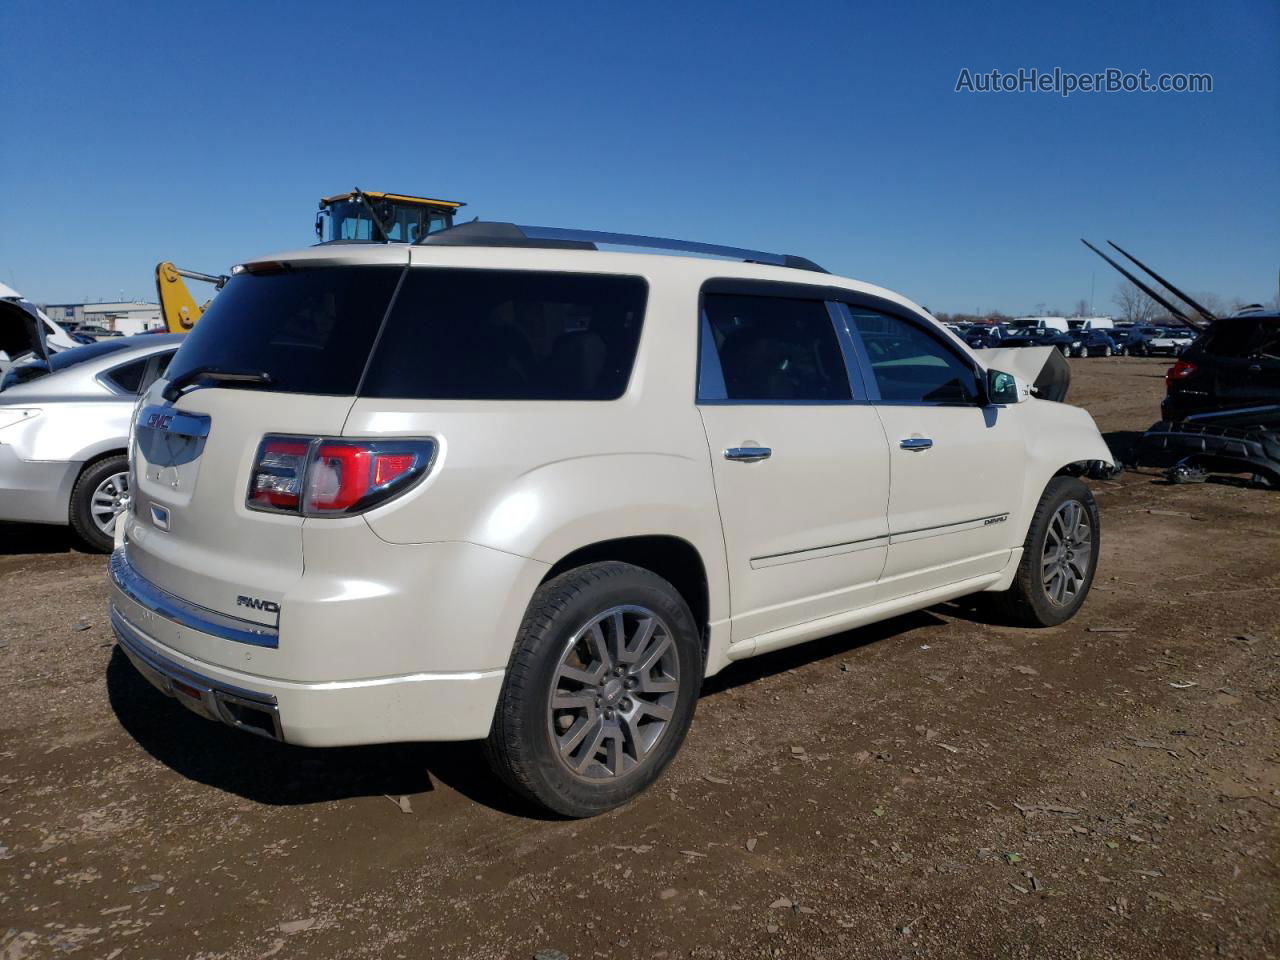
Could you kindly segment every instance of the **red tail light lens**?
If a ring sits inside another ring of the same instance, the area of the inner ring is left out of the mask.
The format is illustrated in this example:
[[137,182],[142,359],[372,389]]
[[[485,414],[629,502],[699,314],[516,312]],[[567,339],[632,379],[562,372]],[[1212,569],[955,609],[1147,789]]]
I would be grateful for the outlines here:
[[307,516],[335,516],[362,512],[406,492],[428,474],[437,446],[431,439],[353,440],[334,438],[268,436],[262,440],[252,475],[247,505],[252,509],[303,514]]
[[1198,369],[1195,364],[1179,358],[1166,374],[1166,385],[1169,386],[1173,381],[1184,379],[1194,374]]
[[259,447],[249,492],[249,506],[264,509],[296,510],[300,504],[306,463],[311,445],[309,439],[275,437],[267,436]]

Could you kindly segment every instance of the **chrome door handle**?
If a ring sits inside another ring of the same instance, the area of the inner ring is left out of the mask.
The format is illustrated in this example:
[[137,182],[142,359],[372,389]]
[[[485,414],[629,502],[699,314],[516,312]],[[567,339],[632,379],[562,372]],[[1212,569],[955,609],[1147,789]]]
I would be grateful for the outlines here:
[[922,437],[909,437],[900,440],[900,448],[910,451],[922,451],[930,449],[933,445],[933,439]]
[[771,456],[772,450],[767,447],[732,447],[724,450],[723,456],[729,460],[745,462],[756,462],[767,459]]

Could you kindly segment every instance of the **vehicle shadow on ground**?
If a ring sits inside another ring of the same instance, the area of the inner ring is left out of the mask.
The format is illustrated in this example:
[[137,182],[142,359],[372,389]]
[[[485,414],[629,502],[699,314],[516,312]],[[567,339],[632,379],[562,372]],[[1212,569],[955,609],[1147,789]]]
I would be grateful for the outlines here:
[[303,805],[366,796],[404,796],[431,792],[438,781],[475,802],[515,816],[544,819],[548,816],[511,794],[489,770],[478,743],[405,743],[336,748],[305,748],[278,743],[198,717],[152,687],[116,647],[105,673],[109,701],[122,726],[150,755],[182,776],[258,803],[279,806]]
[[0,522],[0,555],[33,554],[48,554],[74,552],[77,548],[77,542],[68,527],[53,525]]
[[[280,744],[200,718],[152,687],[116,648],[106,670],[108,699],[123,728],[153,757],[184,777],[255,802],[275,806],[303,805],[367,796],[405,796],[431,792],[438,781],[473,801],[516,817],[558,819],[514,796],[490,771],[478,743],[407,743],[319,749]],[[943,626],[946,621],[928,611],[920,611],[732,664],[703,684],[701,697],[710,697],[813,662],[851,653],[862,647],[918,629]]]

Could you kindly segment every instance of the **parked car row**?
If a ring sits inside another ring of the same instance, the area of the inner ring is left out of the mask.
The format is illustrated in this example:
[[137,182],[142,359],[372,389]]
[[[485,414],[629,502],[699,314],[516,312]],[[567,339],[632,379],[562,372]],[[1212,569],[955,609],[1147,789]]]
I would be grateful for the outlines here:
[[955,333],[974,348],[1037,346],[1052,346],[1066,356],[1081,357],[1140,356],[1175,356],[1192,343],[1195,333],[1185,328],[1121,325],[1112,327],[1094,326],[1069,327],[1065,330],[1052,326],[1029,323],[1011,323],[949,325]]

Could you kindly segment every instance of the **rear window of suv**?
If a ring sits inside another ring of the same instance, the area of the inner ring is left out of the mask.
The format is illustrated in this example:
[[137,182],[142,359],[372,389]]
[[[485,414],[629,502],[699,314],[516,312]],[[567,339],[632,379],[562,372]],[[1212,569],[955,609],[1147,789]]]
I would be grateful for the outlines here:
[[404,269],[400,266],[328,267],[279,272],[237,274],[215,298],[172,360],[167,375],[171,380],[201,366],[239,372],[266,372],[272,379],[267,389],[278,392],[348,396],[354,395],[393,293]]
[[1226,318],[1219,320],[1210,328],[1203,345],[1203,351],[1211,355],[1238,358],[1263,357],[1273,359],[1280,359],[1280,319],[1274,318]]
[[498,270],[385,267],[319,267],[271,274],[237,274],[217,296],[172,362],[167,375],[172,378],[201,366],[268,373],[273,392],[411,399],[524,400],[612,400],[625,392],[635,357],[647,298],[647,284],[641,277]]

